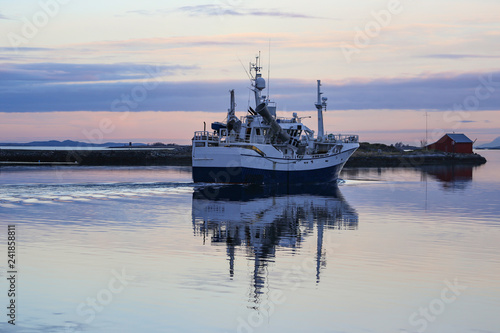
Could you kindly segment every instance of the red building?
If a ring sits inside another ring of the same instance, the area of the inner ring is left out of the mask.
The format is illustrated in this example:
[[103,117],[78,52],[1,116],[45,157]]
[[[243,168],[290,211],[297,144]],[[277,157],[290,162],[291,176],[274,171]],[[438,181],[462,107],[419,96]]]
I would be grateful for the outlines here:
[[430,150],[436,150],[451,153],[473,153],[473,141],[469,139],[466,135],[462,134],[454,134],[456,133],[450,134],[446,134],[436,142],[425,147]]

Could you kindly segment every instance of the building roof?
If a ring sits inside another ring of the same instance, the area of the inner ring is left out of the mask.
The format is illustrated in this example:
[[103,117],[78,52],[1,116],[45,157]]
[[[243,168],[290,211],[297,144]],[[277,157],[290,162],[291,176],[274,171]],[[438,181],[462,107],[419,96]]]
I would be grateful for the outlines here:
[[452,139],[455,143],[472,143],[474,142],[465,135],[463,134],[450,133],[445,134]]

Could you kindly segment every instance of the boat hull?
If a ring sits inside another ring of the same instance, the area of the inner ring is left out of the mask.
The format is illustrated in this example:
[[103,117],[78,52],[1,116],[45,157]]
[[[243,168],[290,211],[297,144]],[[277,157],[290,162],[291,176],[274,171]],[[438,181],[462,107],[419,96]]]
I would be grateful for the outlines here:
[[224,167],[193,167],[193,182],[216,183],[241,183],[264,184],[281,184],[294,183],[298,184],[307,183],[319,183],[332,182],[338,179],[339,174],[343,166],[343,164],[318,169],[295,171],[285,171],[258,169],[245,167],[237,168],[233,167],[231,171]]
[[[272,157],[270,150],[267,155],[262,152],[269,147],[261,146],[256,150],[237,148],[218,147],[195,149],[193,156],[193,181],[207,183],[240,183],[263,184],[295,184],[332,182],[337,180],[344,164],[357,148],[357,144],[336,154],[298,159],[291,159]],[[261,152],[260,156],[256,151]]]

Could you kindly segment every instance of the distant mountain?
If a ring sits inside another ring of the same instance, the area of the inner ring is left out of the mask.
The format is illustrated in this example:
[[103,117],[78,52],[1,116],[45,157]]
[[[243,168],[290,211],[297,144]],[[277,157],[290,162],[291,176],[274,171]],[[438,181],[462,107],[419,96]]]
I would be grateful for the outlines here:
[[477,148],[485,149],[489,148],[489,149],[493,148],[500,149],[500,137],[495,138],[492,142],[478,146]]
[[[0,143],[0,146],[22,146],[27,147],[25,146],[40,147],[111,147],[128,146],[130,143],[124,143],[108,142],[100,144],[95,144],[76,141],[68,140],[61,141],[53,140],[48,141],[37,141],[26,143]],[[133,143],[132,146],[145,146],[145,143]]]

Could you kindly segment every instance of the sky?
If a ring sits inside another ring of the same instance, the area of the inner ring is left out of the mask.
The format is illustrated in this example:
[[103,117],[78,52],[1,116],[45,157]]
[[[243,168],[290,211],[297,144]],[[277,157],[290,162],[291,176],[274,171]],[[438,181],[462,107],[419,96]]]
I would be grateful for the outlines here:
[[266,92],[278,105],[278,116],[291,116],[292,112],[311,117],[303,120],[310,127],[316,130],[316,80],[321,80],[324,96],[328,97],[328,109],[325,115],[325,131],[332,133],[359,134],[361,141],[418,144],[426,138],[431,143],[447,132],[464,133],[479,143],[489,142],[500,135],[500,41],[499,0],[428,0],[288,1],[234,0],[196,1],[120,1],[32,0],[14,1],[0,0],[0,142],[26,142],[38,140],[76,140],[90,142],[170,142],[189,144],[194,131],[203,129],[203,122],[223,121],[229,106],[229,89],[235,89],[238,115],[245,115],[250,102],[249,94],[248,63],[261,51],[261,63],[269,88]]

